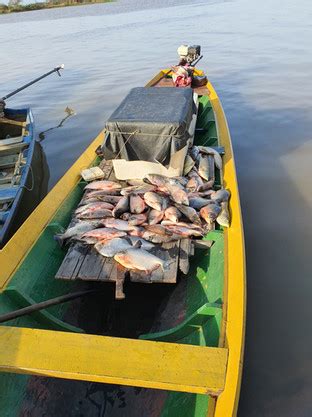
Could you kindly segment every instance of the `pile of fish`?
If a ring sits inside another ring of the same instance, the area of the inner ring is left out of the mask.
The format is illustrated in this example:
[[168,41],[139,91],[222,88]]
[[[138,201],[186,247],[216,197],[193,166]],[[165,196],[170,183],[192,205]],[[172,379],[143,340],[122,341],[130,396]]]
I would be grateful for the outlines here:
[[164,270],[166,266],[164,261],[150,252],[156,245],[188,238],[202,238],[209,230],[213,229],[215,221],[225,227],[229,227],[229,219],[228,202],[230,195],[229,191],[225,189],[214,190],[215,174],[215,168],[222,170],[222,162],[220,154],[213,148],[198,146],[193,146],[190,150],[185,161],[183,176],[171,178],[154,174],[147,175],[143,180],[128,180],[124,186],[120,183],[115,181],[103,180],[90,182],[85,188],[84,196],[74,214],[74,218],[69,228],[63,234],[55,236],[61,243],[75,240],[94,246],[99,253],[106,257],[112,257],[126,269],[149,273],[159,268]]

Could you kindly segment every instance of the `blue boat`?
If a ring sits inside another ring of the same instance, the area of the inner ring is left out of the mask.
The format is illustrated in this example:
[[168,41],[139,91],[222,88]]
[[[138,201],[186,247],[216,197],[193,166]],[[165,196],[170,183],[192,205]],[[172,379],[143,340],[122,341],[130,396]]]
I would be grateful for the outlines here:
[[[44,158],[40,144],[35,140],[34,133],[34,121],[32,113],[28,107],[24,109],[5,109],[4,117],[0,119],[0,248],[3,247],[40,201],[42,197],[42,179],[46,177],[45,173],[42,169],[42,165]],[[46,178],[43,182],[47,183]]]

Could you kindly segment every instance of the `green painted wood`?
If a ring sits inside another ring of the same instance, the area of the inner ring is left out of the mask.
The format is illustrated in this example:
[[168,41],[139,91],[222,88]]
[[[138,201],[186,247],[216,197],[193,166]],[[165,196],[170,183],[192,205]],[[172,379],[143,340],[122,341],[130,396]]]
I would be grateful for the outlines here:
[[219,311],[222,306],[215,304],[205,304],[199,308],[199,309],[180,324],[168,330],[160,332],[155,333],[151,333],[140,335],[139,339],[146,340],[160,341],[169,342],[173,342],[178,343],[180,340],[185,339],[194,331],[198,332],[206,323],[209,318],[215,317]]

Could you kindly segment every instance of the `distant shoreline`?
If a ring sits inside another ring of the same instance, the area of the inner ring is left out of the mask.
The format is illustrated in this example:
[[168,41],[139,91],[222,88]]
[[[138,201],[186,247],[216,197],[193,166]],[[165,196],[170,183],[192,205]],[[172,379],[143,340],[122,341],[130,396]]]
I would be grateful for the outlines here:
[[21,5],[9,6],[4,4],[0,4],[0,14],[6,14],[24,12],[38,10],[58,8],[65,7],[78,6],[95,4],[100,3],[107,3],[115,0],[90,0],[70,1],[72,0],[67,1],[65,0],[64,2],[56,3],[38,2],[25,5],[19,4]]

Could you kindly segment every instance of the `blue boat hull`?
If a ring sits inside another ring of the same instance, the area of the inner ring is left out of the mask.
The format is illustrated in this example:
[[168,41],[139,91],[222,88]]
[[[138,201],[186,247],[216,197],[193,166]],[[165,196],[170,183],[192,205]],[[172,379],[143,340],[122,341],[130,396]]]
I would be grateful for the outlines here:
[[21,177],[18,186],[13,188],[1,189],[0,194],[5,195],[5,193],[11,194],[10,198],[14,197],[11,202],[8,210],[2,212],[2,219],[0,216],[0,249],[4,246],[39,203],[47,191],[48,173],[48,168],[45,157],[40,143],[35,140],[34,129],[34,120],[30,109],[12,110],[14,109],[6,109],[5,116],[9,118],[18,115],[25,118],[26,122],[26,126],[22,143],[26,145],[22,152],[23,157],[26,161],[21,170]]

